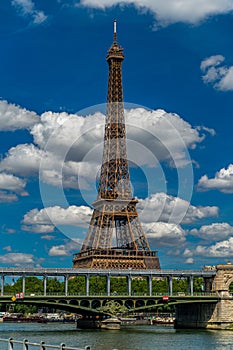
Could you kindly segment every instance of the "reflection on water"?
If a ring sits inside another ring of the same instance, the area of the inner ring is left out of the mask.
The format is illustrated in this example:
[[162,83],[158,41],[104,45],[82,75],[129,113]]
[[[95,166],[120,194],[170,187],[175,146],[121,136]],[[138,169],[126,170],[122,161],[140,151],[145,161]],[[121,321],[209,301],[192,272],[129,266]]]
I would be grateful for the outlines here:
[[[57,344],[64,343],[69,346],[84,347],[89,344],[92,350],[146,350],[150,349],[169,350],[233,350],[233,331],[190,330],[175,330],[171,327],[163,326],[131,326],[127,328],[119,330],[77,330],[74,324],[46,324],[0,323],[0,338],[7,338],[12,337],[20,341],[26,338],[30,341],[37,342],[44,341],[48,344]],[[7,349],[7,346],[1,344],[0,349],[3,350]],[[22,349],[22,347],[15,347],[14,350]]]

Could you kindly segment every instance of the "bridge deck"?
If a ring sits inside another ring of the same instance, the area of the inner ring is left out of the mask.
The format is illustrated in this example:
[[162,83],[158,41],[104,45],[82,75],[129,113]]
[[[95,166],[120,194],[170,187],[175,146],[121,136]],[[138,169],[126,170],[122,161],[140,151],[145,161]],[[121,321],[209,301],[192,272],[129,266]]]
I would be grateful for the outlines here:
[[170,276],[175,277],[191,277],[189,276],[198,277],[214,277],[216,274],[216,270],[165,270],[161,269],[151,270],[123,270],[113,269],[109,270],[91,269],[62,268],[61,268],[0,268],[0,274],[6,276],[54,276],[62,276],[66,275],[70,276],[91,275],[107,276],[105,275],[116,276],[139,276],[166,277]]

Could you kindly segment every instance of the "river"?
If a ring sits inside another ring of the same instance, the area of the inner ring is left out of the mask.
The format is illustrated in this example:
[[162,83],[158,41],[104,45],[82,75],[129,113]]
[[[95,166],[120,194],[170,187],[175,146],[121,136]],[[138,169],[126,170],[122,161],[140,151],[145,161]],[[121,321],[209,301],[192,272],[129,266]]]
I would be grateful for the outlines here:
[[[114,331],[115,330],[80,330],[76,329],[75,324],[63,324],[55,323],[47,324],[33,323],[29,324],[21,323],[0,323],[0,338],[13,338],[19,340],[27,339],[31,342],[39,342],[43,340],[47,344],[56,344],[64,343],[68,346],[79,347],[83,348],[87,345],[91,345],[91,350],[147,350],[151,349],[168,350],[233,350],[233,331],[197,330],[175,330],[171,327],[165,326],[136,326]],[[7,345],[0,342],[0,350],[7,350]],[[22,350],[22,346],[15,345],[14,350]]]

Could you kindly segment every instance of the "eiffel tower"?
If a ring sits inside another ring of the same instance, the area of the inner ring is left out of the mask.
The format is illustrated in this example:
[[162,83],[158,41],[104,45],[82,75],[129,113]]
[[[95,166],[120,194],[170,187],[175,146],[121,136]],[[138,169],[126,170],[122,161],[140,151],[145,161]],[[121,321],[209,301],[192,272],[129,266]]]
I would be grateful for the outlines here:
[[137,200],[133,196],[130,180],[126,143],[126,130],[124,112],[122,81],[122,62],[124,59],[123,49],[117,42],[116,20],[114,23],[114,38],[113,43],[108,51],[107,60],[109,68],[107,105],[105,129],[103,155],[97,199],[93,204],[94,209],[90,223],[89,229],[80,252],[74,255],[73,260],[73,268],[110,269],[159,269],[160,267],[157,251],[150,250],[149,244],[140,222],[136,208]]

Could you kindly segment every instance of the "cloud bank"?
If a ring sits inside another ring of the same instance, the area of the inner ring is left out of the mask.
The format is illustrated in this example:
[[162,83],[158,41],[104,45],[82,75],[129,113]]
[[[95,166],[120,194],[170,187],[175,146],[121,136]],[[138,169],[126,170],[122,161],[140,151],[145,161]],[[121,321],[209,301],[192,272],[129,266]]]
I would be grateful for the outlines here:
[[[99,112],[84,117],[75,114],[46,112],[39,117],[33,112],[29,112],[17,106],[9,104],[5,101],[0,102],[0,130],[7,130],[28,129],[33,138],[33,144],[20,144],[9,149],[7,153],[0,162],[0,171],[26,178],[32,176],[40,176],[40,180],[50,185],[76,189],[89,189],[94,182],[100,169],[103,145],[103,137],[105,116]],[[194,128],[178,115],[161,110],[148,111],[142,107],[125,111],[126,116],[128,148],[128,157],[131,162],[140,166],[157,167],[159,162],[165,162],[171,167],[181,168],[192,163],[187,149],[195,149],[205,138],[207,133],[213,134],[213,130],[203,127]]]
[[146,10],[153,14],[157,23],[155,25],[165,26],[173,23],[182,22],[191,24],[195,24],[211,16],[231,13],[233,9],[233,4],[231,0],[213,0],[209,1],[203,0],[165,0],[82,0],[76,5],[78,6],[82,5],[88,7],[104,10],[111,7],[119,5],[120,6],[126,6],[133,5],[140,11],[144,13]]
[[39,116],[34,112],[29,111],[14,104],[8,103],[7,101],[3,100],[0,103],[0,131],[12,131],[22,129],[28,129],[32,127],[37,123],[39,122]]
[[[159,193],[153,195],[148,198],[139,201],[138,206],[138,211],[143,227],[148,238],[151,242],[152,246],[159,247],[180,247],[185,245],[188,232],[181,227],[177,220],[171,220],[172,214],[175,206],[177,214],[182,211],[182,216],[179,220],[183,223],[191,223],[209,217],[218,215],[218,207],[197,207],[190,205],[184,200],[170,196],[164,193]],[[22,230],[40,233],[53,232],[56,226],[67,226],[82,227],[87,230],[89,225],[92,213],[92,208],[85,206],[71,206],[65,209],[58,206],[44,208],[40,210],[34,209],[25,214],[22,223]],[[56,254],[61,255],[68,250],[63,245],[51,251],[51,256]],[[193,229],[192,235],[198,236],[198,232]],[[159,218],[157,218],[157,211],[161,212]],[[79,247],[81,243],[79,240]]]
[[181,224],[188,224],[196,222],[208,217],[218,217],[218,207],[214,206],[193,206],[187,201],[183,199],[178,197],[174,197],[165,193],[161,192],[161,193],[152,194],[151,196],[143,200],[140,200],[137,207],[140,215],[141,220],[145,223],[160,221],[168,223]]
[[11,174],[9,174],[2,172],[4,173],[0,173],[0,203],[3,202],[13,202],[17,200],[19,195],[20,196],[27,196],[28,194],[25,190],[26,185],[26,181],[22,179]]
[[209,242],[210,241],[217,241],[222,240],[228,238],[233,235],[233,227],[227,223],[213,223],[213,224],[201,226],[199,229],[194,229],[190,230],[190,234],[191,234]]
[[71,206],[67,208],[62,208],[59,206],[50,207],[44,208],[40,210],[34,208],[24,215],[22,222],[24,230],[39,233],[50,232],[54,231],[55,226],[69,225],[77,227],[88,227],[91,217],[92,213],[92,209],[88,207],[84,206]]
[[198,183],[197,188],[199,191],[218,190],[221,192],[226,193],[233,193],[233,164],[229,164],[227,168],[223,168],[221,169],[217,172],[216,173],[214,178],[210,178],[209,179],[207,175],[203,175],[199,180]]

